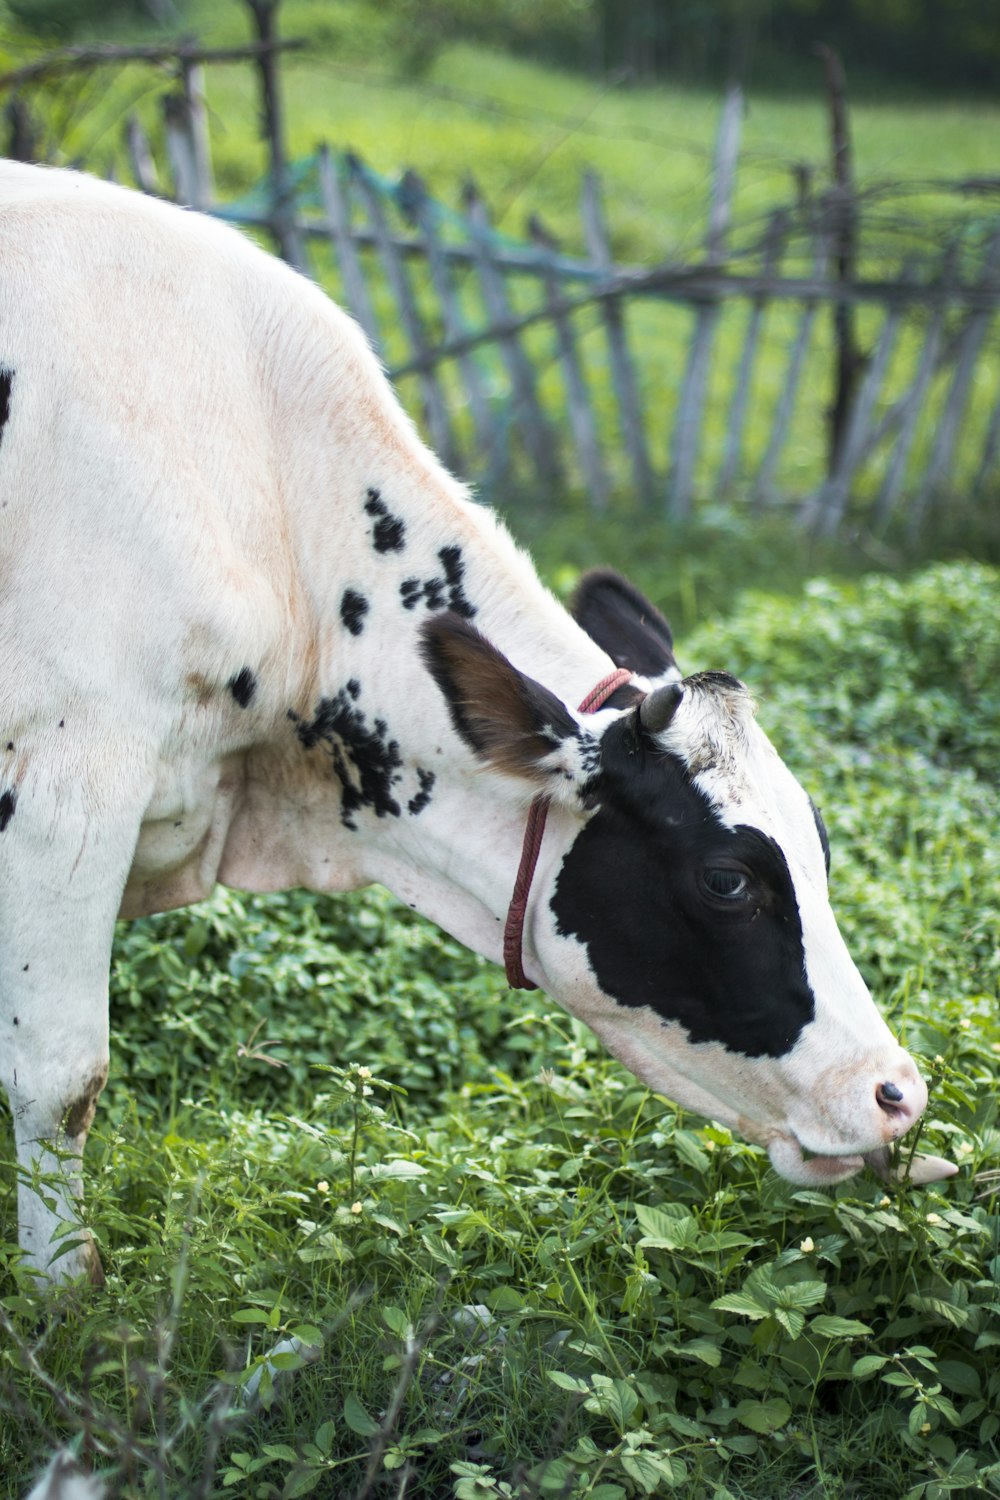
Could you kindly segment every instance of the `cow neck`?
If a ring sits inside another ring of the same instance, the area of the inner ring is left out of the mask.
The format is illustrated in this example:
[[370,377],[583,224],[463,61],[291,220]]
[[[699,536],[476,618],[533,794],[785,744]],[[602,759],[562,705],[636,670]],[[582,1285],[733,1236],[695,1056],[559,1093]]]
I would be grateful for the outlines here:
[[[533,800],[530,807],[523,840],[521,857],[505,924],[503,946],[505,969],[508,984],[511,989],[534,990],[538,988],[526,977],[523,967],[523,933],[529,895],[545,829],[550,800],[547,794],[539,794]],[[599,681],[579,705],[578,711],[582,713],[596,712],[618,688],[631,680],[633,673],[621,667]]]

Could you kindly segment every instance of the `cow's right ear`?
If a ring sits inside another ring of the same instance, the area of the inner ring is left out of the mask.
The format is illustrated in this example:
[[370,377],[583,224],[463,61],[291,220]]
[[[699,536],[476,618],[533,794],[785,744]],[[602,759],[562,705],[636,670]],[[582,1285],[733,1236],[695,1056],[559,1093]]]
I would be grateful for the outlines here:
[[681,675],[674,658],[672,633],[666,619],[644,595],[624,578],[612,570],[600,569],[586,573],[578,584],[570,604],[570,612],[590,637],[609,655],[616,665],[655,682],[660,679],[678,680]]
[[433,617],[422,628],[421,654],[444,697],[456,732],[476,755],[497,769],[532,783],[533,791],[544,790],[555,799],[579,807],[599,761],[599,743],[577,721],[563,702],[540,683],[518,671],[475,627],[452,613]]

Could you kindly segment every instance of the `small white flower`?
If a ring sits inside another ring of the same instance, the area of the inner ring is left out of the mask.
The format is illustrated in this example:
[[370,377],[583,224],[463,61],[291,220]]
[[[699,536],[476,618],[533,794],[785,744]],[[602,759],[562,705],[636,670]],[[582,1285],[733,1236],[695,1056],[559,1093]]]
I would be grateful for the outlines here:
[[799,1248],[803,1254],[809,1254],[815,1249],[814,1240],[808,1236],[800,1243]]
[[354,1215],[360,1215],[363,1211],[363,1204],[359,1201],[355,1201],[351,1206],[350,1212]]
[[371,1079],[373,1075],[372,1072],[368,1067],[360,1066],[357,1070],[359,1077],[363,1080]]
[[316,1189],[319,1193],[324,1194],[329,1193],[329,1183],[325,1180],[317,1182]]
[[945,1222],[941,1216],[936,1213],[932,1212],[926,1215],[926,1222],[929,1224],[934,1226],[941,1225]]
[[879,1202],[879,1208],[887,1208],[891,1207],[892,1199],[887,1195],[883,1195]]

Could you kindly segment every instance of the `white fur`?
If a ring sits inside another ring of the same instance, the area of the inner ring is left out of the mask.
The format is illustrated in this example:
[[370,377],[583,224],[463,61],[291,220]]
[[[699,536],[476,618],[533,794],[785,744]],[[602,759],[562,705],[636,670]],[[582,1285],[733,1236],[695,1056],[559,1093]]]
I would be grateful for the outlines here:
[[[26,1181],[19,1196],[21,1239],[30,1263],[47,1271],[59,1229],[72,1220],[86,1129],[107,1068],[107,972],[113,920],[198,900],[218,880],[259,891],[301,885],[333,891],[380,880],[465,942],[495,960],[519,854],[526,788],[473,761],[418,655],[417,628],[425,612],[400,608],[399,582],[435,573],[442,543],[461,545],[477,626],[521,669],[576,704],[613,665],[543,588],[525,556],[420,443],[355,325],[312,285],[219,223],[74,174],[8,164],[0,166],[0,362],[14,373],[9,420],[0,438],[0,561],[5,587],[0,626],[0,791],[15,789],[17,809],[0,838],[0,1078],[10,1097],[21,1166],[53,1174],[51,1211]],[[726,1119],[747,1120],[754,1138],[801,1137],[802,1062],[765,1069],[715,1049],[706,1068],[683,1036],[645,1016],[626,1015],[598,992],[581,949],[554,934],[546,903],[561,856],[580,827],[572,778],[584,772],[575,746],[562,765],[565,807],[554,807],[531,907],[528,969],[647,1081]],[[361,680],[365,713],[386,717],[404,749],[400,799],[417,792],[416,766],[435,772],[434,799],[419,817],[358,815],[356,832],[343,827],[338,786],[323,745],[304,753],[288,714],[305,719],[350,676]],[[822,1019],[813,1046],[826,1068],[895,1068],[899,1056],[839,941],[797,801],[792,855]],[[832,1153],[867,1148],[877,1121],[854,1126],[857,1086],[851,1083],[817,1136]],[[373,486],[406,525],[405,554],[374,554],[362,502]],[[338,614],[344,588],[360,588],[373,604],[361,637],[348,636]],[[744,726],[753,772],[793,782],[753,726]],[[96,1269],[86,1244],[50,1266],[55,1279]],[[258,682],[251,705],[238,708],[226,684],[246,664]],[[764,817],[734,781],[719,791],[721,802]],[[579,720],[595,735],[615,719],[607,711]]]

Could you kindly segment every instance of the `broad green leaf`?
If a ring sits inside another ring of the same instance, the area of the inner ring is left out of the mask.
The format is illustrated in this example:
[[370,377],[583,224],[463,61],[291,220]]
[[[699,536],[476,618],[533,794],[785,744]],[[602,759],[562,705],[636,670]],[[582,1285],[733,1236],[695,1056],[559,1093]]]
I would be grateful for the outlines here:
[[323,1469],[301,1469],[296,1473],[290,1476],[286,1481],[281,1493],[282,1500],[300,1500],[301,1497],[312,1493],[326,1476]]
[[813,1280],[788,1284],[780,1289],[779,1303],[784,1307],[805,1308],[813,1306],[824,1300],[827,1290],[826,1284],[821,1281]]
[[405,1311],[397,1307],[389,1305],[381,1308],[381,1316],[387,1327],[400,1339],[406,1339],[413,1336],[413,1326]]
[[710,1305],[714,1309],[732,1312],[756,1319],[760,1319],[769,1315],[770,1310],[769,1306],[763,1306],[752,1296],[744,1292],[739,1292],[725,1295],[714,1300]]
[[797,1339],[803,1331],[805,1324],[805,1314],[796,1308],[776,1307],[773,1311],[773,1317],[785,1330],[791,1339]]
[[550,1380],[560,1388],[575,1394],[584,1395],[590,1394],[591,1387],[587,1381],[558,1370],[549,1370],[548,1375]]
[[285,1444],[270,1444],[264,1443],[262,1450],[270,1459],[293,1464],[298,1463],[298,1455],[295,1450]]
[[742,1425],[759,1434],[773,1433],[786,1424],[791,1415],[792,1408],[784,1398],[772,1398],[766,1401],[743,1400],[736,1406],[736,1418]]
[[667,1249],[672,1251],[697,1249],[699,1244],[699,1231],[697,1220],[690,1214],[674,1217],[659,1209],[637,1204],[636,1212],[638,1221],[645,1233],[638,1243],[645,1248]]
[[668,1458],[662,1459],[649,1451],[643,1449],[621,1453],[619,1460],[622,1469],[640,1488],[645,1494],[653,1494],[662,1480],[673,1478]]
[[352,1391],[346,1397],[344,1401],[344,1418],[349,1428],[358,1435],[364,1437],[369,1437],[373,1435],[379,1430],[378,1425],[366,1411],[356,1393]]
[[608,1418],[621,1435],[627,1430],[629,1420],[638,1406],[638,1397],[630,1384],[621,1379],[595,1375],[593,1379],[593,1392],[584,1403],[587,1410]]
[[421,1177],[428,1174],[428,1169],[422,1165],[413,1161],[405,1159],[397,1159],[381,1163],[377,1163],[370,1168],[370,1175],[374,1180],[409,1179]]
[[964,1396],[977,1397],[981,1394],[981,1381],[978,1371],[968,1363],[952,1360],[942,1360],[937,1363],[937,1372],[940,1379],[947,1389]]
[[696,1338],[678,1347],[677,1351],[682,1357],[696,1359],[712,1368],[716,1368],[721,1364],[722,1352],[719,1344],[707,1338]]
[[851,1338],[871,1335],[872,1329],[861,1321],[820,1313],[809,1322],[809,1331],[828,1338]]

